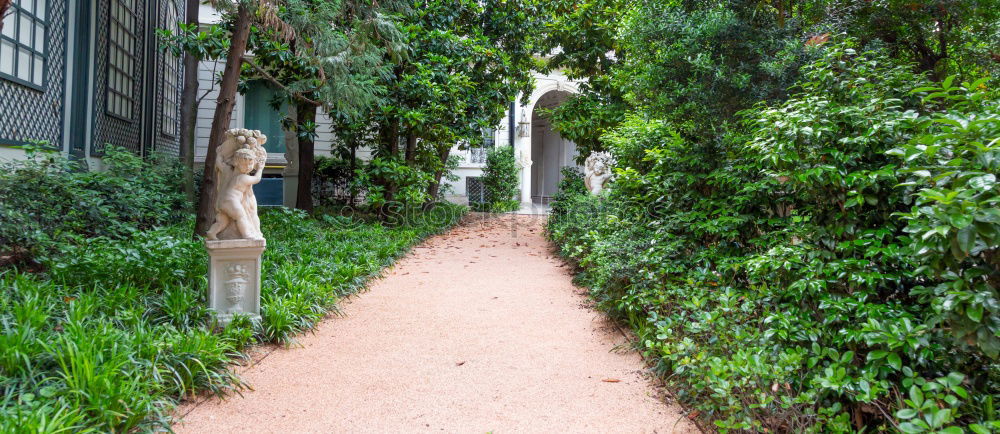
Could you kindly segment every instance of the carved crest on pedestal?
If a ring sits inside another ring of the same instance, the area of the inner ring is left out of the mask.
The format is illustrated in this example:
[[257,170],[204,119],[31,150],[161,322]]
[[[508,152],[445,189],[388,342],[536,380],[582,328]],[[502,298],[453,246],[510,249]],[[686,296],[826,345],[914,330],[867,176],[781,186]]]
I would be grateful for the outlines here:
[[226,274],[225,287],[227,296],[226,298],[232,305],[238,305],[243,299],[247,287],[249,275],[246,266],[242,264],[230,264],[226,269]]

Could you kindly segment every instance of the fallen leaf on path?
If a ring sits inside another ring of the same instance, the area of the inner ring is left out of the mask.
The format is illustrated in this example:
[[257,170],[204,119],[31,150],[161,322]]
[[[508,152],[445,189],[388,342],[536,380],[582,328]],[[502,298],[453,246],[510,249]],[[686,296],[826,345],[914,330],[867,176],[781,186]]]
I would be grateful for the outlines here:
[[465,364],[467,362],[463,361],[461,361],[456,363],[456,366],[461,366]]
[[617,383],[621,381],[620,379],[612,378],[607,378],[602,380],[604,382],[613,383]]

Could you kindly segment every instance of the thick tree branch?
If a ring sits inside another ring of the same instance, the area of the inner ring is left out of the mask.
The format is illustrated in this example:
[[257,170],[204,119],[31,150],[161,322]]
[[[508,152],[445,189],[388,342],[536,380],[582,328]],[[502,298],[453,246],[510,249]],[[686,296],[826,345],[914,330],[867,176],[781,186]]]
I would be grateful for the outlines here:
[[[283,83],[254,62],[252,58],[244,56],[243,61],[250,66],[261,75],[270,82],[284,90],[296,100],[308,103],[320,107],[327,107],[324,103],[308,98],[301,92],[292,90],[283,84]],[[311,92],[315,90],[315,89],[308,91]]]

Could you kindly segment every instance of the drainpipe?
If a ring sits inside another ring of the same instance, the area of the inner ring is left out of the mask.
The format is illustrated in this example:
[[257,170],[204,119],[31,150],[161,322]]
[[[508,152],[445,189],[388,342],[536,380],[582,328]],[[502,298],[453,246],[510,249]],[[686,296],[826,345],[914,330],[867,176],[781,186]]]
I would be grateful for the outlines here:
[[515,129],[515,102],[511,102],[509,110],[509,123],[508,127],[510,152],[515,153],[514,147],[515,143],[516,134]]

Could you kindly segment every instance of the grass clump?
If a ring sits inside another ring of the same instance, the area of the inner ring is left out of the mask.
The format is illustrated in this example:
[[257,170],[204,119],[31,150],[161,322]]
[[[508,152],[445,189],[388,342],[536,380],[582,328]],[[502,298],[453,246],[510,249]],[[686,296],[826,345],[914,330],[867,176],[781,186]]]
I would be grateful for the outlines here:
[[205,308],[207,287],[207,255],[201,243],[190,238],[193,219],[185,218],[181,223],[113,237],[71,238],[40,258],[43,273],[25,273],[12,268],[0,272],[0,405],[0,432],[118,432],[167,428],[169,411],[179,398],[198,392],[225,393],[241,388],[239,380],[229,369],[230,364],[240,359],[247,346],[257,342],[286,343],[336,309],[335,304],[341,298],[356,291],[419,240],[453,225],[465,210],[444,204],[424,213],[409,215],[392,225],[368,221],[362,218],[322,215],[314,217],[289,209],[267,210],[261,214],[262,228],[268,242],[262,269],[262,320],[257,324],[242,316],[217,333],[211,330],[212,314]]

